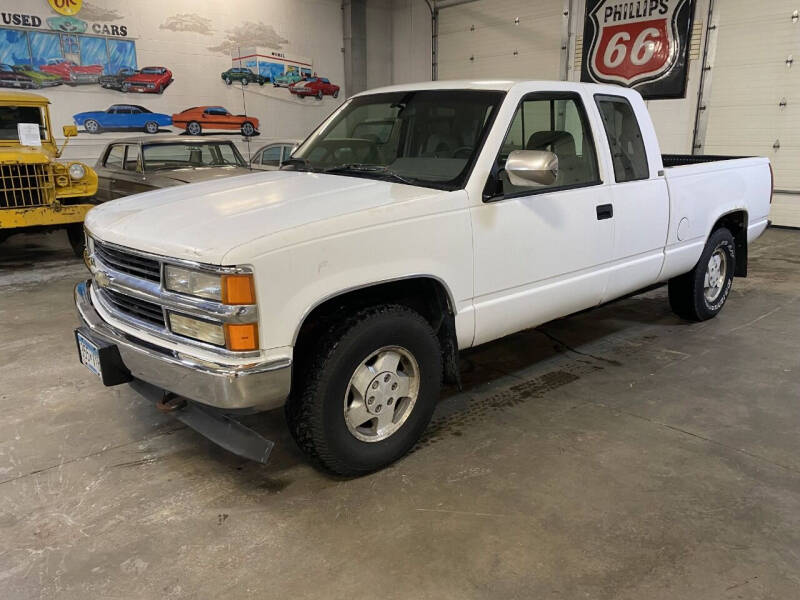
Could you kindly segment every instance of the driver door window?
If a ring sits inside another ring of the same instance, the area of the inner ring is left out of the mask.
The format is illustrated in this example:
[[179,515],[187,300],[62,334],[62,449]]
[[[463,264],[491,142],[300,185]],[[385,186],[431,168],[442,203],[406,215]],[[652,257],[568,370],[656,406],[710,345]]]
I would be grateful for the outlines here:
[[[505,196],[522,194],[555,189],[600,184],[596,154],[590,128],[582,105],[578,97],[545,97],[535,95],[522,101],[517,111],[504,141],[498,158],[499,178],[499,194]],[[535,150],[553,152],[558,158],[558,176],[552,185],[543,185],[532,183],[528,186],[515,186],[511,184],[504,168],[508,155],[514,150]]]

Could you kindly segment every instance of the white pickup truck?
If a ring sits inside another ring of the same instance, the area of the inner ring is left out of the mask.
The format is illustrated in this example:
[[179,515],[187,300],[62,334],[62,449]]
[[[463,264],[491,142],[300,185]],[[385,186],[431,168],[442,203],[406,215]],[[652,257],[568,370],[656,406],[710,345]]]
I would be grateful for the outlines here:
[[313,461],[336,473],[355,476],[383,467],[408,451],[427,427],[444,381],[458,382],[458,351],[668,281],[670,306],[684,319],[703,320],[717,315],[728,297],[734,275],[746,276],[748,245],[766,229],[772,191],[771,169],[767,158],[663,156],[641,95],[626,88],[567,82],[455,81],[388,87],[352,96],[300,145],[283,169],[160,190],[113,201],[91,210],[86,220],[87,262],[93,278],[76,286],[75,299],[81,323],[75,332],[81,361],[108,385],[130,382],[146,394],[163,393],[158,405],[238,454],[265,461],[271,446],[236,421],[234,415],[286,406],[287,420],[296,442]]

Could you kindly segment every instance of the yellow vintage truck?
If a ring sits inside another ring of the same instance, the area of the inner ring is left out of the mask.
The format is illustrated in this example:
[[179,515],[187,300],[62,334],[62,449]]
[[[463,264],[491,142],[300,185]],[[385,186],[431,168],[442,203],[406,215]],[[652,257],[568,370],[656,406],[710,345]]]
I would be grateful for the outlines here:
[[[19,92],[0,92],[0,242],[12,234],[55,229],[66,229],[72,249],[80,256],[83,248],[82,223],[87,212],[93,205],[90,200],[96,193],[98,180],[95,171],[81,162],[56,162],[63,150],[57,147],[53,136],[47,98],[35,94]],[[65,139],[77,135],[76,126],[64,126],[63,131]]]

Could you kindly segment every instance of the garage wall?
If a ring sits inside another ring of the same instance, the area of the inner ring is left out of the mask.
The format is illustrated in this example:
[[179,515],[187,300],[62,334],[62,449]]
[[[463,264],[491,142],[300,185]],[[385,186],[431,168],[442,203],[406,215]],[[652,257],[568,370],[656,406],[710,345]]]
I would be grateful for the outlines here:
[[476,2],[440,10],[438,79],[498,78],[563,79],[560,73],[562,29],[564,24],[564,0],[505,0],[481,0]]
[[424,0],[392,0],[392,62],[391,66],[392,78],[392,83],[398,84],[431,80],[431,15],[428,7]]
[[[84,29],[82,36],[105,43],[130,42],[134,43],[136,66],[162,65],[173,72],[174,82],[160,94],[124,93],[94,85],[61,86],[32,90],[50,98],[55,129],[60,134],[62,125],[73,124],[72,115],[80,111],[103,110],[115,103],[143,105],[152,111],[170,114],[198,105],[222,105],[235,114],[252,114],[261,120],[261,136],[252,142],[257,145],[272,137],[304,137],[309,130],[343,101],[343,93],[337,100],[326,96],[322,101],[294,99],[285,88],[249,85],[243,92],[241,85],[226,86],[219,75],[232,66],[231,51],[236,47],[257,48],[259,52],[275,52],[291,60],[307,61],[317,73],[343,86],[344,73],[342,51],[342,13],[340,0],[273,0],[268,3],[251,0],[238,0],[234,3],[187,3],[181,0],[143,0],[133,3],[122,0],[85,1],[72,22],[53,11],[46,0],[5,0],[1,9],[3,16],[0,29],[37,35],[36,41],[64,35],[55,27]],[[66,156],[93,162],[107,141],[127,134],[117,132],[94,135],[83,133],[70,143]],[[0,47],[0,63],[26,60],[4,40]]]

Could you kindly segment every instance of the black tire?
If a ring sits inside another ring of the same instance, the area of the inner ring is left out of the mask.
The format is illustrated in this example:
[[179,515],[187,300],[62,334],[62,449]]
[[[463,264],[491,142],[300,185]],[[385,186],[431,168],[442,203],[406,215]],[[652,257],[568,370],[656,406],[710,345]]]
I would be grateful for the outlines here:
[[247,79],[246,77],[241,80],[243,86],[247,86],[249,83],[248,77]]
[[[731,232],[725,228],[719,228],[713,232],[709,238],[698,262],[690,272],[674,278],[670,279],[668,286],[669,301],[672,311],[683,319],[694,321],[703,321],[714,317],[720,312],[727,299],[731,289],[736,265],[735,242]],[[717,293],[710,299],[705,296],[705,279],[711,257],[718,251],[724,256],[725,266],[724,278]]]
[[227,86],[232,84],[232,80],[228,77],[227,76],[224,80]]
[[246,121],[242,125],[240,130],[241,134],[245,137],[251,137],[255,134],[256,130],[252,123]]
[[94,134],[100,133],[102,128],[96,120],[92,119],[85,120],[84,126],[85,130],[89,133]]
[[186,128],[186,132],[190,135],[202,135],[202,127],[197,121],[192,121],[187,124]]
[[339,90],[338,89],[334,91],[332,95],[334,99],[338,98],[339,94]]
[[66,229],[69,243],[75,255],[80,258],[83,257],[83,253],[85,248],[85,240],[83,224],[81,223],[67,225]]
[[157,123],[153,121],[149,121],[145,123],[144,129],[145,133],[152,134],[158,133],[159,127]]
[[[422,435],[432,416],[441,390],[442,360],[438,338],[428,322],[414,310],[398,305],[382,305],[362,310],[318,336],[314,345],[298,356],[291,396],[286,406],[287,421],[291,432],[300,449],[318,466],[342,476],[358,476],[383,468],[406,454]],[[343,410],[346,391],[355,370],[370,354],[387,346],[399,346],[410,352],[419,365],[419,390],[417,398],[405,422],[393,433],[381,441],[366,442],[358,439],[348,429]]]
[[320,102],[323,98],[323,93],[321,90],[317,92],[316,96],[317,100],[320,100]]

